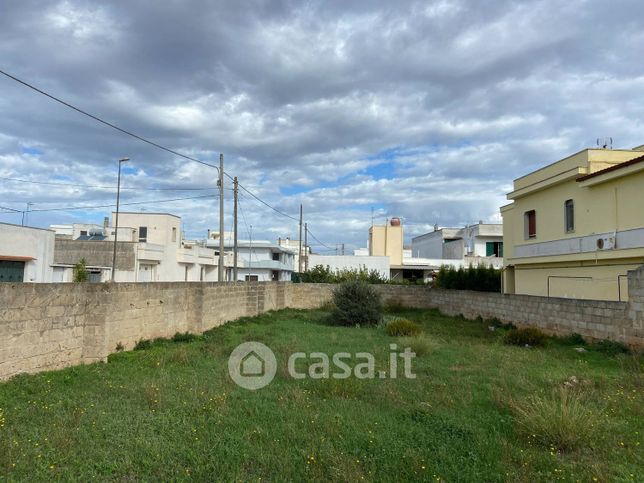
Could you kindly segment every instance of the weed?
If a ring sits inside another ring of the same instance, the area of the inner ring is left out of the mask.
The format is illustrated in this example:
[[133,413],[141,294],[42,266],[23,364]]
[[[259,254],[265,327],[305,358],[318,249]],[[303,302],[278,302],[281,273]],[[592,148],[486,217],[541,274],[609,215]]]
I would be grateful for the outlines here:
[[619,354],[629,354],[630,352],[629,348],[623,344],[615,341],[607,340],[601,340],[590,345],[592,349],[609,356],[615,356]]
[[560,387],[549,396],[533,395],[520,402],[512,402],[511,407],[521,431],[528,439],[542,445],[564,451],[591,446],[594,438],[598,433],[598,425],[602,412],[597,408],[592,406],[584,393],[564,387]]
[[125,347],[124,346],[121,342],[118,342],[115,349],[117,351],[115,352],[120,352],[124,351]]
[[387,323],[385,327],[385,332],[390,336],[417,336],[422,332],[422,328],[417,324],[407,319],[403,318],[395,318]]
[[555,340],[559,342],[560,344],[568,346],[585,346],[586,342],[584,338],[578,333],[573,333],[568,335],[556,337]]
[[194,334],[188,333],[190,332],[180,333],[178,332],[171,338],[172,342],[189,342],[193,341],[198,338],[198,336]]
[[146,350],[152,347],[152,343],[153,342],[148,339],[141,339],[137,341],[135,345],[134,350]]
[[181,346],[176,350],[171,353],[169,357],[170,362],[185,365],[189,365],[189,359],[188,352],[185,346]]
[[538,329],[531,327],[511,330],[505,334],[503,340],[505,344],[521,346],[543,346],[548,337],[547,335]]
[[434,341],[430,339],[426,337],[403,337],[398,340],[398,346],[401,351],[408,347],[415,353],[418,358],[429,352],[436,349],[439,345]]

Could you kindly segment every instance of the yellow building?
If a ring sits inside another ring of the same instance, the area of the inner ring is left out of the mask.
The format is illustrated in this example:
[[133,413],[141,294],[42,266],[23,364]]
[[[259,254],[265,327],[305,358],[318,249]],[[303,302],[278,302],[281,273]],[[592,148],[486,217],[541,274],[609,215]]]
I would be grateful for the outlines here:
[[544,296],[604,300],[628,300],[626,272],[644,265],[644,145],[632,150],[586,149],[515,180],[514,190],[506,196],[514,202],[502,207],[504,247],[504,292]]
[[370,228],[369,233],[369,256],[389,256],[391,266],[403,266],[403,229],[399,218],[393,218],[384,225],[375,225]]

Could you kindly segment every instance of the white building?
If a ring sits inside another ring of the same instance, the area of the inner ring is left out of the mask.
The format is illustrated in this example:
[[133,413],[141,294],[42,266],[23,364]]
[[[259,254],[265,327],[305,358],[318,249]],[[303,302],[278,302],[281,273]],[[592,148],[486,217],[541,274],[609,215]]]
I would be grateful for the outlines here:
[[0,223],[0,282],[38,282],[42,283],[51,282],[53,277],[54,247],[55,233],[51,230],[28,227],[4,223]]
[[[238,272],[237,281],[291,281],[291,276],[295,269],[294,261],[296,255],[291,251],[271,242],[263,240],[254,241],[242,240],[238,240]],[[228,265],[227,275],[228,280],[234,280],[233,269]],[[226,244],[226,251],[233,251],[233,244]],[[216,241],[208,239],[207,246],[213,246]]]
[[320,264],[334,272],[345,270],[376,270],[383,278],[388,280],[390,277],[390,261],[388,256],[367,256],[335,255],[317,255],[313,254],[309,256],[309,270]]
[[[184,240],[181,231],[181,217],[167,213],[129,212],[119,212],[119,221],[115,281],[120,282],[197,281],[218,281],[218,252],[195,241]],[[105,222],[103,226],[84,224],[54,226],[60,235],[56,241],[55,266],[55,281],[70,282],[73,277],[73,267],[81,258],[86,260],[91,281],[109,281],[111,277],[114,229]]]
[[[294,270],[297,271],[299,270],[299,262],[300,244],[300,240],[296,239],[291,239],[288,237],[284,238],[278,238],[277,244],[282,247],[290,251],[294,254]],[[304,240],[302,243],[301,250],[303,257],[302,266],[301,268],[304,272],[306,268],[306,257],[311,254],[310,247],[305,246]],[[309,261],[309,268],[313,267],[312,266]]]
[[497,268],[503,267],[503,240],[501,224],[485,224],[481,222],[479,224],[471,225],[460,228],[439,228],[435,226],[434,231],[412,238],[412,256],[416,258],[423,258],[443,264],[455,266],[483,265],[491,265]]

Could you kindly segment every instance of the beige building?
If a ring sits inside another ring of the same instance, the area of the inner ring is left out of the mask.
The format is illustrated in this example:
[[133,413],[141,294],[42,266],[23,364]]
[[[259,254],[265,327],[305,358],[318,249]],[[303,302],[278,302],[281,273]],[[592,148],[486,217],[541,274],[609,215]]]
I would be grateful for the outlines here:
[[507,195],[512,203],[502,207],[504,247],[504,292],[509,293],[602,300],[627,300],[627,271],[644,265],[644,145],[632,150],[586,149],[515,180],[513,191]]
[[403,228],[399,218],[393,218],[383,225],[373,225],[369,231],[369,256],[388,256],[390,261],[390,265],[395,266],[401,266],[403,263]]

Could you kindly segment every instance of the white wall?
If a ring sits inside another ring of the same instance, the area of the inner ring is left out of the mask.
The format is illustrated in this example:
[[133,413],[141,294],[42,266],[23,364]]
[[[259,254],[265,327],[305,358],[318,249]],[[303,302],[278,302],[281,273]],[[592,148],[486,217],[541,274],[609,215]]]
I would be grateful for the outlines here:
[[309,270],[318,265],[327,266],[333,271],[347,269],[359,269],[376,270],[388,280],[390,276],[390,261],[388,256],[377,256],[323,255],[309,255]]
[[0,256],[7,257],[30,257],[34,260],[25,261],[24,282],[40,282],[44,283],[51,282],[53,277],[54,245],[55,235],[54,231],[9,224],[0,223]]

